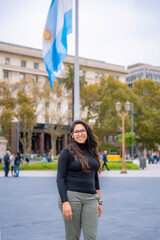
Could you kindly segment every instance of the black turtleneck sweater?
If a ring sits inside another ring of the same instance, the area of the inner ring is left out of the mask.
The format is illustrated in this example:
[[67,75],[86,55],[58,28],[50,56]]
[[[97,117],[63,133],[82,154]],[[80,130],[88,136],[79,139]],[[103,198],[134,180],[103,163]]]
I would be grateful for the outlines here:
[[57,181],[58,189],[61,199],[62,203],[66,201],[68,201],[67,194],[67,190],[85,193],[95,194],[97,189],[98,191],[99,189],[99,182],[98,175],[97,171],[99,166],[97,161],[91,154],[86,147],[85,144],[78,144],[78,145],[84,153],[88,156],[89,162],[88,161],[89,165],[90,168],[88,173],[84,173],[82,170],[81,164],[75,161],[74,157],[70,154],[68,149],[67,147],[62,150],[59,157],[58,162]]

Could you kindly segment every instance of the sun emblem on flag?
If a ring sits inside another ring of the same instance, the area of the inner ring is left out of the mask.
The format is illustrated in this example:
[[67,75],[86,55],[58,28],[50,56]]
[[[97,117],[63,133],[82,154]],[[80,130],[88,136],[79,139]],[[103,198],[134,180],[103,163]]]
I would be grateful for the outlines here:
[[44,33],[44,39],[46,40],[50,40],[52,35],[50,31],[49,30],[45,30]]

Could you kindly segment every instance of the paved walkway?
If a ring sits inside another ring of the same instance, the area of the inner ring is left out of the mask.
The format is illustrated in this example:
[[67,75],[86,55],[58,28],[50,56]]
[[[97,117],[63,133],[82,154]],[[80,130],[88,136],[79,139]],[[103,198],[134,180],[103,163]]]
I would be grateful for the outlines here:
[[[121,174],[120,171],[116,170],[106,171],[102,171],[100,175],[100,177],[124,177],[122,178],[129,177],[160,177],[160,163],[156,164],[148,164],[147,162],[147,165],[145,169],[141,170],[129,170],[128,169],[127,174]],[[20,177],[54,177],[58,174],[57,173],[56,171],[20,171]],[[0,171],[0,177],[2,177],[4,176],[4,172],[2,171]],[[139,163],[139,161],[135,160],[134,163],[138,165]],[[9,172],[9,176],[11,176],[11,172]]]
[[[64,240],[64,227],[62,217],[57,205],[57,194],[56,177],[30,177],[10,178],[0,177],[0,240]],[[112,178],[100,177],[101,193],[103,200],[103,212],[99,221],[98,240],[160,240],[160,193],[159,189],[160,185],[160,178],[127,178],[117,177]],[[81,235],[81,240],[84,238]]]

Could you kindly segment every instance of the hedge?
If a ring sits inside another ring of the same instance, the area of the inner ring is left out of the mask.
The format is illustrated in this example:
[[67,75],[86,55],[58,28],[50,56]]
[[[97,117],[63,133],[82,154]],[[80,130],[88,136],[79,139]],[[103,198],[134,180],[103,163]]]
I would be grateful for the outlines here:
[[[57,169],[57,162],[53,162],[49,163],[40,163],[30,164],[26,164],[20,165],[20,170],[28,170],[30,171],[35,170],[56,171]],[[122,168],[122,162],[107,162],[107,164],[110,170],[121,170]],[[129,170],[139,170],[139,167],[135,164],[134,164],[131,162],[127,162],[126,165],[126,169]],[[2,165],[0,165],[0,170],[3,170],[4,166]]]

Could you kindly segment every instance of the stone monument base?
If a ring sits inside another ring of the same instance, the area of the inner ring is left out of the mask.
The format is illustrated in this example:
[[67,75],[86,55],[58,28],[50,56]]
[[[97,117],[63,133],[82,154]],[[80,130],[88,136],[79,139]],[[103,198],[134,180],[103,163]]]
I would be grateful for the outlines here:
[[5,137],[0,136],[0,159],[1,159],[0,163],[2,163],[2,160],[6,152],[7,142],[8,142],[5,138]]

